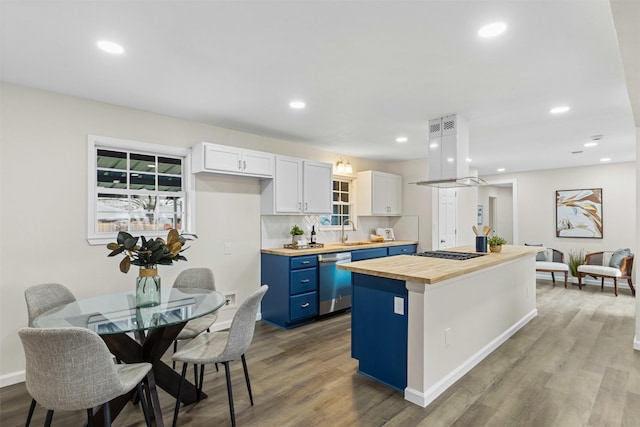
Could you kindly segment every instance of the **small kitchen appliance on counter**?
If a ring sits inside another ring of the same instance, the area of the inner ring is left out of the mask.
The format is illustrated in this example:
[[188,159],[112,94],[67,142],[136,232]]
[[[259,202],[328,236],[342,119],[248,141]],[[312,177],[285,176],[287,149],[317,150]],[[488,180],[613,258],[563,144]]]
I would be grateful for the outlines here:
[[395,239],[394,233],[392,228],[376,228],[376,235],[383,237],[385,241],[394,241]]

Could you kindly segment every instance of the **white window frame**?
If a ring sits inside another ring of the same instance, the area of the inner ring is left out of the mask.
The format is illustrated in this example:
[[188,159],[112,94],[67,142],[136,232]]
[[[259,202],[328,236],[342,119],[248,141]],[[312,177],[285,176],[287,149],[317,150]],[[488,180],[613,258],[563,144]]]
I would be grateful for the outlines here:
[[[182,167],[183,173],[182,186],[185,197],[184,204],[185,211],[182,220],[182,232],[195,234],[195,189],[191,171],[191,148],[176,147],[95,135],[88,135],[88,160],[87,164],[88,178],[87,240],[90,245],[101,245],[115,241],[117,233],[96,233],[97,214],[96,209],[98,188],[97,187],[97,149],[130,151],[157,156],[183,157]],[[145,237],[166,237],[166,231],[144,231]]]
[[[355,180],[353,177],[346,176],[342,176],[334,174],[331,184],[332,186],[331,190],[332,194],[332,212],[331,216],[333,216],[333,207],[336,203],[333,200],[333,182],[338,181],[349,182],[349,198],[350,202],[347,204],[351,207],[350,210],[349,219],[351,223],[345,226],[344,230],[357,231],[357,219],[355,213]],[[321,225],[319,222],[318,229],[324,231],[342,231],[342,225]],[[319,215],[319,217],[326,216],[328,215]]]

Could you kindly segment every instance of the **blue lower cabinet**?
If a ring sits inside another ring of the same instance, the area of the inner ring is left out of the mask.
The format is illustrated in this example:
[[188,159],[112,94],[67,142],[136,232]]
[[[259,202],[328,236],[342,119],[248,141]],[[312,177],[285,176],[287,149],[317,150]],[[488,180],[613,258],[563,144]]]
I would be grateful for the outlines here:
[[413,244],[411,245],[404,245],[394,246],[388,247],[388,256],[391,256],[403,254],[415,254],[417,249],[417,245]]
[[[311,255],[289,256],[265,253],[261,253],[261,283],[269,285],[269,289],[263,299],[261,309],[262,319],[285,329],[300,326],[315,320],[320,311],[319,306],[326,299],[334,299],[333,295],[328,297],[324,295],[319,300],[319,270],[318,255]],[[401,254],[416,253],[416,244],[362,249],[348,251],[352,256],[352,262]],[[347,309],[351,300],[349,279],[347,279],[344,295],[350,294],[341,300],[345,305]],[[336,282],[338,276],[352,274],[346,271],[336,270]]]
[[408,305],[408,292],[403,281],[383,278],[353,273],[352,338],[352,357],[359,361],[358,372],[402,392],[406,389],[407,381]]
[[290,297],[290,320],[294,321],[314,316],[318,314],[318,301],[317,292],[310,292],[304,294],[296,295]]
[[269,285],[269,289],[263,299],[261,309],[262,319],[268,322],[285,329],[302,325],[313,321],[318,313],[318,302],[317,295],[318,281],[317,256],[306,256],[292,257],[261,253],[261,283]]
[[375,258],[386,257],[387,255],[387,247],[381,248],[375,248],[358,250],[352,252],[352,262],[369,259]]

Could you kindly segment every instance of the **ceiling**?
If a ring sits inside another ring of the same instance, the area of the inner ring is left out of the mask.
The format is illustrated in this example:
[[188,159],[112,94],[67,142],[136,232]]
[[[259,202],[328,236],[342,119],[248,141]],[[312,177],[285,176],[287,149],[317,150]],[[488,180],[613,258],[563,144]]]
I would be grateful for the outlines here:
[[[1,1],[1,69],[3,81],[164,114],[337,152],[346,155],[386,161],[397,161],[427,157],[427,120],[455,113],[469,120],[471,166],[484,176],[503,166],[507,172],[598,164],[603,156],[620,163],[635,160],[635,124],[609,1],[303,1],[84,1]],[[482,25],[498,20],[508,24],[507,32],[493,39],[480,39],[476,33]],[[94,46],[98,39],[114,40],[125,48],[123,56],[108,55]],[[635,29],[640,16],[622,12],[615,17]],[[552,116],[548,110],[559,105],[570,105],[570,112]],[[304,110],[291,110],[287,104],[297,98],[308,104]],[[638,52],[637,39],[628,38],[626,52]],[[583,147],[595,134],[603,136],[596,147]],[[394,142],[399,135],[409,138],[405,144]]]

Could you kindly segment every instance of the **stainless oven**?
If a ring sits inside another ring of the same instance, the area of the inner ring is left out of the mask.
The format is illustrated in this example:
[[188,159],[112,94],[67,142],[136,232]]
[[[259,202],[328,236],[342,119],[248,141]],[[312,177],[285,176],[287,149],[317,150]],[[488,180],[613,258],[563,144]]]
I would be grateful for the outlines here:
[[352,292],[351,273],[347,271],[338,269],[336,264],[347,263],[351,262],[351,252],[334,253],[318,255],[319,269],[319,315],[323,315],[350,308],[351,306]]

